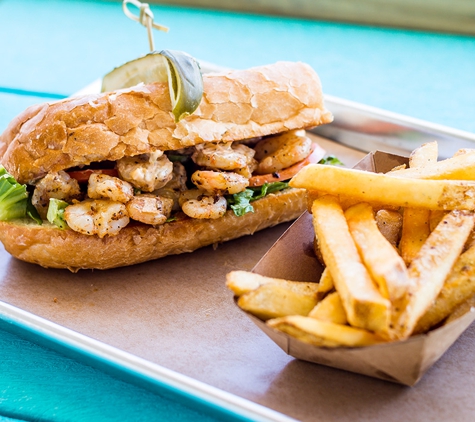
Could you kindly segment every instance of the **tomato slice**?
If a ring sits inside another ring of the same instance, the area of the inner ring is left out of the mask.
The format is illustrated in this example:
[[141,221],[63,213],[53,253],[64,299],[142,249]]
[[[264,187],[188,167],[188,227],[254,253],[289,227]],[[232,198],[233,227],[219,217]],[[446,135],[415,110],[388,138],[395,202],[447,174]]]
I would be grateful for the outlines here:
[[85,169],[87,170],[72,171],[68,172],[69,176],[72,178],[76,179],[79,183],[83,183],[88,182],[90,176],[95,173],[98,174],[105,174],[111,176],[117,177],[118,173],[116,169]]
[[311,163],[317,163],[325,156],[325,151],[321,147],[316,144],[313,144],[312,151],[308,157],[301,161],[287,168],[275,173],[266,174],[262,175],[258,175],[252,176],[249,180],[249,187],[256,187],[264,185],[265,183],[269,183],[287,180],[292,178],[301,169],[305,166]]

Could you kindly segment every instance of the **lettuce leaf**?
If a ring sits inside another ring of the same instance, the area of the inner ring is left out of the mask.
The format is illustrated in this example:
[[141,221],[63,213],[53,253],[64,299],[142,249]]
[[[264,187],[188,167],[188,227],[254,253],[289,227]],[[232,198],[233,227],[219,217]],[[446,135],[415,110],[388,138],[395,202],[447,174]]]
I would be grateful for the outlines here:
[[49,203],[47,214],[47,220],[51,223],[62,229],[68,228],[68,226],[64,218],[64,212],[65,208],[70,204],[60,199],[50,198]]
[[262,198],[267,195],[287,188],[289,187],[288,182],[273,182],[271,183],[265,183],[264,186],[247,188],[242,192],[228,196],[227,199],[228,205],[234,212],[236,216],[240,217],[250,212],[254,212],[254,208],[251,204],[252,201]]
[[8,173],[4,167],[0,164],[0,220],[4,221],[19,218],[25,217],[27,212],[27,208],[28,194],[26,186],[18,183],[11,174]]
[[30,195],[27,202],[26,212],[27,216],[34,220],[37,224],[42,225],[43,221],[38,212],[32,203],[31,199],[32,199],[31,195]]
[[248,188],[254,191],[254,196],[253,194],[252,200],[256,200],[261,198],[267,195],[268,194],[276,192],[285,189],[289,187],[289,183],[287,181],[283,182],[276,182],[266,183],[260,187],[256,187]]
[[245,189],[245,190],[236,194],[231,195],[227,197],[228,206],[233,210],[236,216],[241,216],[249,212],[253,212],[254,209],[250,203],[254,194],[254,192],[250,189]]
[[344,166],[344,163],[337,158],[337,157],[333,155],[330,155],[326,157],[321,159],[318,163],[318,164],[333,165],[339,165]]

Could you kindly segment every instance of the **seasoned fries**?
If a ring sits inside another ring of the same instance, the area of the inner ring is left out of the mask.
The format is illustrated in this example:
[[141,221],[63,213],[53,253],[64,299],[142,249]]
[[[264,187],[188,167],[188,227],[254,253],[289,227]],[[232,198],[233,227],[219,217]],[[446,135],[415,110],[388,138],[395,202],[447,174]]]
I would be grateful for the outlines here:
[[334,292],[329,294],[322,300],[312,309],[308,315],[309,317],[317,319],[321,321],[333,322],[333,323],[345,325],[348,323],[345,310],[341,301],[340,296],[338,292]]
[[251,313],[264,320],[290,315],[307,315],[315,307],[317,302],[315,294],[305,294],[299,293],[276,284],[268,283],[262,285],[256,289],[242,295],[238,300],[238,304],[242,309]]
[[411,335],[418,321],[428,309],[440,292],[444,283],[461,251],[474,225],[473,213],[468,211],[460,211],[454,210],[445,217],[431,234],[409,267],[409,275],[412,283],[405,306],[400,316],[395,312],[394,330],[397,338],[406,338]]
[[392,210],[386,209],[382,209],[376,212],[375,218],[378,228],[385,238],[396,248],[401,237],[402,229],[402,216],[400,212]]
[[404,208],[403,215],[402,233],[399,245],[401,255],[406,265],[409,265],[418,253],[430,234],[430,210],[411,208]]
[[475,180],[475,150],[469,150],[462,154],[459,154],[452,157],[427,166],[417,167],[390,172],[392,177],[400,177],[414,179],[451,180]]
[[447,318],[444,323],[449,324],[464,315],[468,312],[473,311],[475,308],[475,296],[472,296],[467,300],[456,307],[453,311]]
[[421,334],[445,322],[454,320],[475,305],[475,149],[461,150],[449,159],[437,162],[437,142],[430,142],[415,150],[409,158],[409,168],[399,167],[386,174],[321,165],[311,165],[302,169],[289,183],[293,187],[307,189],[309,206],[315,234],[314,249],[323,269],[318,283],[297,282],[264,277],[248,272],[231,272],[226,285],[238,296],[237,302],[240,307],[266,321],[267,326],[316,347],[359,347],[394,341],[403,341],[412,335]]
[[394,248],[381,233],[378,228],[375,220],[372,207],[366,203],[361,203],[348,209],[345,213],[351,235],[355,243],[361,257],[373,280],[377,285],[383,297],[388,298],[392,301],[399,299],[406,293],[409,285],[409,280],[407,268],[403,260]]
[[453,313],[456,308],[465,301],[475,295],[475,246],[472,246],[458,258],[452,271],[435,301],[428,310],[418,322],[414,332],[421,333],[426,331],[440,322]]
[[[405,208],[403,212],[403,228],[399,245],[401,255],[406,265],[410,264],[419,251],[431,232],[430,227],[430,210],[413,208]],[[437,162],[438,152],[437,142],[432,142],[424,144],[412,152],[409,158],[409,168],[423,168]]]
[[387,333],[389,328],[390,302],[378,291],[362,261],[350,234],[346,220],[338,200],[334,197],[327,195],[315,200],[312,208],[314,228],[325,263],[329,269],[336,289],[339,293],[349,321],[351,325],[379,333]]
[[409,168],[418,168],[433,164],[437,162],[438,154],[438,143],[435,141],[426,143],[417,148],[410,154],[409,159]]
[[434,210],[440,210],[463,209],[468,210],[475,209],[475,182],[452,180],[436,180],[412,179],[337,167],[315,164],[310,164],[302,169],[289,183],[291,187],[309,189],[333,195],[340,195],[352,197],[360,202],[364,202],[404,207],[422,208]]
[[320,288],[320,283],[293,281],[282,279],[267,277],[254,273],[250,273],[245,271],[233,271],[228,273],[226,279],[226,285],[238,296],[242,295],[256,289],[262,285],[272,283],[270,284],[275,284],[285,289],[290,290],[298,294],[307,295],[314,295]]
[[318,301],[324,298],[326,294],[334,290],[334,286],[332,277],[329,269],[325,268],[322,273],[318,284],[317,297]]
[[336,324],[330,322],[320,321],[313,318],[302,316],[289,316],[287,317],[275,319],[268,322],[269,326],[289,334],[307,343],[323,347],[362,347],[380,343],[384,340],[369,331],[352,327],[346,325]]

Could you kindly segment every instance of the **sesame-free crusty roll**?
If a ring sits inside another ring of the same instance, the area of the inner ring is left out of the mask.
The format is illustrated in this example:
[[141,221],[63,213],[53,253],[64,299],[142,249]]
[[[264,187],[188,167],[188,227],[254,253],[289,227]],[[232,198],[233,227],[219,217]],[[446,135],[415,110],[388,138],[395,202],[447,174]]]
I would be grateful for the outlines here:
[[202,247],[235,239],[284,222],[290,221],[298,217],[306,207],[306,195],[304,189],[288,189],[288,190],[267,196],[254,203],[254,212],[238,217],[228,210],[223,218],[212,220],[201,220],[186,218],[155,227],[141,224],[127,226],[115,236],[108,236],[101,239],[96,236],[86,236],[71,230],[61,230],[49,223],[38,225],[31,220],[0,221],[0,240],[11,255],[21,260],[51,268],[67,268],[74,272],[80,269],[107,269],[136,264],[166,256],[190,252]]
[[[230,240],[297,218],[306,208],[306,190],[288,187],[286,181],[309,162],[318,162],[325,153],[301,130],[330,122],[333,116],[325,109],[319,78],[311,67],[302,63],[279,62],[275,64],[250,69],[203,75],[203,97],[196,111],[175,123],[167,83],[142,84],[114,92],[74,97],[60,101],[32,106],[15,118],[0,137],[0,164],[29,192],[31,204],[38,213],[37,221],[26,218],[27,212],[0,220],[0,240],[8,252],[18,259],[46,267],[70,269],[106,269],[135,264],[169,255],[190,252],[202,247]],[[268,165],[263,173],[259,164],[265,161]]]
[[316,73],[309,65],[298,62],[279,62],[275,64],[250,69],[203,75],[204,93],[198,109],[191,115],[176,123],[173,116],[167,85],[162,83],[138,86],[115,92],[71,98],[56,102],[31,106],[13,120],[0,138],[0,161],[19,183],[30,183],[50,172],[106,160],[115,161],[125,156],[132,156],[156,150],[174,150],[206,142],[235,141],[284,132],[292,129],[309,128],[332,121],[332,115],[324,106],[320,81]]

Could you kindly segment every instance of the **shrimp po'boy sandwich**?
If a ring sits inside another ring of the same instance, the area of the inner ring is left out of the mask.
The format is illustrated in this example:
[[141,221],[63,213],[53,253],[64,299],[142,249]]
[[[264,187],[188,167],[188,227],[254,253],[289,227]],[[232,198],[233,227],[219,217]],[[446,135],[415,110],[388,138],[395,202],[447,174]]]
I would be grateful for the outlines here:
[[0,240],[9,253],[19,259],[46,267],[77,269],[104,269],[134,264],[173,254],[189,252],[201,247],[233,239],[298,217],[306,207],[305,191],[288,187],[287,182],[304,164],[321,160],[324,152],[306,136],[305,129],[330,122],[333,116],[324,107],[319,78],[310,66],[302,63],[280,62],[275,64],[246,70],[206,74],[202,76],[198,101],[192,112],[176,114],[177,96],[169,95],[177,87],[161,82],[139,84],[132,87],[32,106],[15,118],[0,137]]

